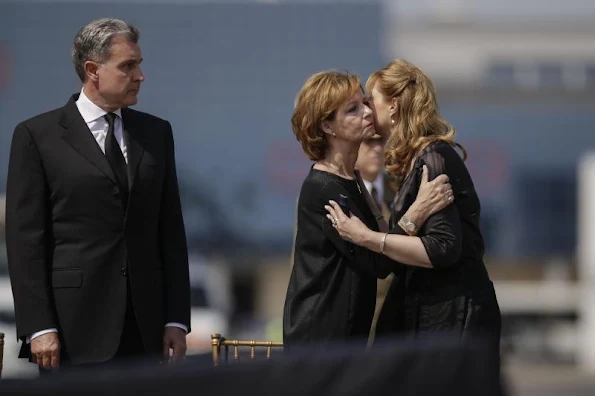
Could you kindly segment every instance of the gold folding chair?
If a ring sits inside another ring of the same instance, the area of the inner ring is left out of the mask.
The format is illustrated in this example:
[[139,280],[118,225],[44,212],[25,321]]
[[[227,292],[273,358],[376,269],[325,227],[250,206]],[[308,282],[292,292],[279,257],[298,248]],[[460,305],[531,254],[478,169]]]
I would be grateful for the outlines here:
[[0,332],[0,378],[1,378],[3,366],[4,345],[4,333]]
[[238,362],[240,358],[240,354],[239,347],[250,347],[250,360],[256,360],[256,348],[266,348],[266,358],[268,361],[271,357],[273,348],[283,348],[283,342],[273,341],[256,341],[228,340],[218,334],[211,334],[211,339],[213,363],[214,366],[218,366],[221,362],[221,348],[224,347],[224,363],[229,363],[229,347],[233,347],[233,362]]

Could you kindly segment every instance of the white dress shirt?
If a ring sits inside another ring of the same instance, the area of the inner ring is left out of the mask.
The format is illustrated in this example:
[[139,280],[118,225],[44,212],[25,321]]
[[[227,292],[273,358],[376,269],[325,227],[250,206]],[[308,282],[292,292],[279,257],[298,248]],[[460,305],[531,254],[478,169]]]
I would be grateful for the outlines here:
[[[102,151],[105,153],[105,143],[109,126],[107,120],[103,117],[108,113],[96,105],[86,96],[82,89],[79,97],[75,103],[82,117],[86,123],[89,129]],[[128,164],[127,148],[123,133],[123,126],[121,114],[121,108],[113,112],[117,115],[114,126],[114,135],[123,153],[124,159]],[[57,328],[52,328],[33,333],[26,341],[28,343],[35,338],[51,332],[57,332]],[[187,332],[188,328],[183,324],[173,322],[165,324],[166,327],[177,327],[182,329]]]
[[[82,117],[88,126],[90,131],[105,155],[105,143],[109,126],[107,121],[104,116],[108,113],[96,105],[81,91],[78,100],[76,101],[76,105]],[[121,108],[113,112],[117,115],[114,126],[114,135],[122,151],[126,163],[128,163],[127,149],[123,134],[123,125],[121,115]]]

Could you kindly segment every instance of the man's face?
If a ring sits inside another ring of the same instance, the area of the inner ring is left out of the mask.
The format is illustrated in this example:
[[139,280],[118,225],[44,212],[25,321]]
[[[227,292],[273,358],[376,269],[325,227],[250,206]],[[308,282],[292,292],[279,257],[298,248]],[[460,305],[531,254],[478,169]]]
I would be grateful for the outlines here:
[[140,47],[125,36],[115,36],[112,40],[110,54],[106,61],[98,65],[97,74],[98,77],[96,82],[97,90],[106,103],[115,108],[123,108],[137,103],[137,96],[141,84],[144,80],[144,76],[140,68],[142,57]]
[[385,140],[381,138],[373,138],[364,140],[360,146],[357,159],[356,166],[360,171],[363,177],[365,176],[372,179],[371,181],[375,180],[378,175],[382,172],[384,165],[384,148]]

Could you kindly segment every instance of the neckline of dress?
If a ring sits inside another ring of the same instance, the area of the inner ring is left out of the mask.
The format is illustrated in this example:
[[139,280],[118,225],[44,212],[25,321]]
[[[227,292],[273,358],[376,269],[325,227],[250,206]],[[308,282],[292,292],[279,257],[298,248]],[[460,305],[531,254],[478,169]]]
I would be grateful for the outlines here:
[[354,178],[346,178],[335,173],[319,169],[314,168],[314,166],[312,166],[311,170],[334,176],[335,177],[347,182],[354,182],[360,194],[362,194],[362,190],[360,184],[357,179],[357,173],[356,173]]

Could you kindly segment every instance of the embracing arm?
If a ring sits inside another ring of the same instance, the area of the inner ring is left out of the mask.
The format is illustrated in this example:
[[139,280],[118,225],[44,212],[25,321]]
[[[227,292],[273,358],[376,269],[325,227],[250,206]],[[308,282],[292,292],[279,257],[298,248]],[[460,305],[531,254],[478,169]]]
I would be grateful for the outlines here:
[[[453,229],[460,229],[460,223],[456,215],[440,212],[430,217],[425,227],[427,233],[421,237],[406,235],[404,231],[399,227],[388,233],[375,232],[366,228],[353,237],[353,242],[374,252],[383,254],[393,260],[407,265],[428,268],[437,268],[450,266],[458,260],[461,249],[461,238],[457,237],[458,233]],[[443,212],[456,212],[456,206],[452,210],[443,209]]]
[[[453,202],[454,197],[447,173],[434,173],[432,181],[429,181],[429,173],[427,165],[422,165],[422,172],[417,195],[415,200],[400,219],[398,225],[403,232],[397,230],[398,234],[415,236],[421,227],[424,226],[428,218],[441,210]],[[404,221],[406,218],[414,229],[408,231],[407,225]]]
[[433,268],[429,257],[420,238],[413,236],[374,232],[369,230],[360,238],[360,245],[374,252],[384,254],[390,259],[403,264],[427,268]]
[[[392,259],[408,265],[430,268],[443,268],[455,264],[459,259],[462,249],[461,224],[457,205],[449,205],[429,217],[420,230],[423,235],[419,237],[403,235],[403,230],[399,227],[393,231],[402,235],[387,234],[383,249],[381,246],[384,235],[380,236],[368,234],[365,243],[372,248],[376,244],[376,252],[382,250],[385,255]],[[439,174],[449,174],[446,164],[448,156],[457,155],[451,148],[446,148],[447,152],[443,152],[439,145],[436,150],[428,150],[420,158],[428,168],[430,178]]]
[[[421,229],[423,237],[409,236],[401,227],[397,227],[388,233],[372,232],[355,217],[347,218],[335,202],[331,203],[332,208],[327,207],[331,218],[336,216],[339,220],[337,228],[342,237],[371,251],[383,254],[392,259],[403,264],[427,268],[437,268],[446,267],[453,264],[458,260],[462,248],[460,219],[456,205],[447,205],[451,201],[442,199],[443,208],[430,216]],[[428,167],[430,178],[440,174],[448,174],[442,155],[436,152],[431,152],[423,154],[422,159]],[[419,176],[421,185],[424,178],[423,174]]]
[[[460,213],[456,204],[450,205],[430,217],[420,231],[422,235],[420,239],[427,253],[433,268],[443,268],[451,266],[458,262],[462,252],[462,229]],[[461,159],[451,146],[439,144],[434,146],[434,150],[429,150],[421,157],[430,170],[430,175],[448,172],[452,180],[457,180],[459,175],[448,168],[447,164],[451,161],[454,163],[462,161]]]

